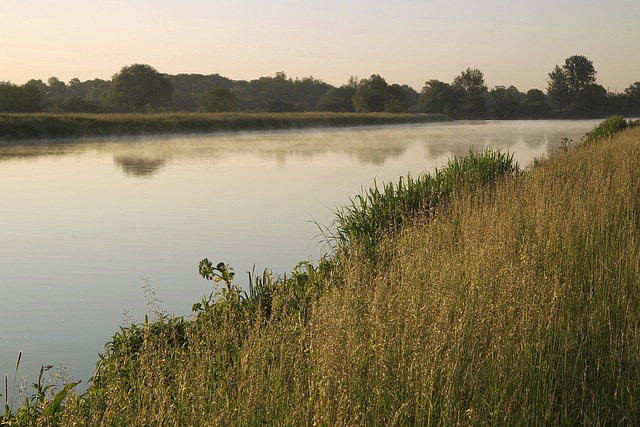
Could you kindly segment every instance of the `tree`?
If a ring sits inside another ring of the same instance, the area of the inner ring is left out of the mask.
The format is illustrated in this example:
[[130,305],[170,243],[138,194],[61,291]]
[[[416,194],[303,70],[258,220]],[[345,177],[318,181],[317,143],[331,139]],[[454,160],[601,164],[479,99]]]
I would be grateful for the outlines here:
[[388,85],[386,81],[381,76],[374,74],[368,79],[364,79],[359,82],[353,100],[353,104],[356,112],[362,112],[366,113],[371,112],[381,112],[385,111],[385,102]]
[[[570,109],[575,111],[579,109],[584,109],[585,105],[584,93],[588,90],[593,91],[592,85],[594,85],[596,80],[596,71],[592,62],[587,57],[580,55],[575,55],[565,59],[565,64],[561,67],[556,65],[553,71],[549,73],[547,83],[547,92],[553,106],[557,109]],[[592,105],[587,109],[594,109]]]
[[353,112],[355,111],[352,100],[355,94],[356,90],[354,87],[345,85],[339,88],[331,88],[322,95],[318,101],[316,107],[317,111],[346,112]]
[[553,107],[558,110],[563,110],[570,107],[570,93],[566,75],[563,69],[556,65],[553,71],[549,73],[547,83],[547,94],[550,102]]
[[214,87],[206,91],[200,98],[198,102],[198,111],[205,112],[228,112],[237,110],[237,100],[236,95],[229,90],[218,87]]
[[409,107],[408,91],[404,87],[397,84],[392,85],[388,86],[385,95],[385,106],[384,111],[392,113],[399,113],[406,112]]
[[441,114],[445,113],[445,109],[449,113],[454,112],[457,108],[459,100],[457,93],[451,85],[447,83],[433,79],[426,82],[424,87],[422,89],[418,104],[418,111],[426,113]]
[[587,116],[594,117],[601,117],[605,112],[605,108],[607,104],[607,91],[603,86],[596,84],[590,84],[582,89],[576,100],[575,111],[579,112]]
[[486,111],[485,100],[483,96],[487,89],[487,88],[482,71],[478,69],[467,68],[467,69],[461,72],[453,81],[453,87],[459,89],[463,95],[461,105],[461,112],[467,115],[475,115],[483,113]]
[[503,86],[497,86],[489,92],[493,101],[493,110],[499,118],[512,118],[517,117],[520,113],[521,106],[524,96],[516,87],[512,86],[506,88]]
[[547,101],[547,95],[542,91],[538,89],[530,89],[525,95],[522,102],[522,112],[525,116],[530,117],[543,117],[548,115],[550,111],[549,105]]
[[267,111],[272,113],[291,112],[303,110],[302,104],[295,104],[292,102],[286,101],[279,99],[275,99],[277,100],[272,100],[267,102],[266,107]]
[[113,76],[109,96],[110,102],[122,108],[140,112],[151,109],[156,110],[167,107],[172,99],[173,89],[171,82],[151,66],[143,64],[136,64],[123,67],[119,73]]
[[640,115],[640,81],[637,81],[624,90],[626,110],[627,114],[632,115]]
[[0,84],[0,111],[16,113],[18,112],[25,113],[37,112],[42,111],[44,104],[44,100],[43,96],[36,85],[28,83],[21,86],[10,84]]

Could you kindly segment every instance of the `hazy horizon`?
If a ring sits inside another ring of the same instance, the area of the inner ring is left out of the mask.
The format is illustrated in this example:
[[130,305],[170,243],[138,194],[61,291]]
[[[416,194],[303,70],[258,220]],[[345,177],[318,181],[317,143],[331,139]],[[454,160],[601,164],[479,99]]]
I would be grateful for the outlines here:
[[285,0],[269,1],[222,1],[184,0],[178,3],[167,0],[157,0],[151,4],[141,0],[85,1],[5,0],[0,11],[0,50],[2,57],[0,80],[20,84],[32,79],[46,80],[54,76],[65,82],[77,77],[82,81],[96,78],[109,79],[125,65],[144,62],[167,74],[191,73],[220,75],[237,80],[250,80],[282,71],[292,78],[312,76],[335,86],[345,84],[350,76],[365,78],[378,73],[389,83],[407,84],[419,91],[428,79],[450,82],[463,70],[470,67],[482,69],[488,86],[513,85],[523,92],[533,88],[545,90],[547,74],[571,55],[586,55],[597,69],[597,83],[614,92],[620,92],[640,79],[640,56],[634,55],[640,36],[640,4],[637,0],[589,1],[542,1],[524,4],[502,0],[479,2],[463,0],[446,4],[403,0],[391,4],[377,0],[342,2],[328,0],[323,3]]

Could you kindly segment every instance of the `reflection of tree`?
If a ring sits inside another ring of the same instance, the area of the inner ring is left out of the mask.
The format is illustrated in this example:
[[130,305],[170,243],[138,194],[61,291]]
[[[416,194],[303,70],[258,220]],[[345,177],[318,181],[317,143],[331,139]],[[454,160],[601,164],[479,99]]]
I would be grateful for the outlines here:
[[139,156],[131,156],[121,155],[119,156],[114,156],[114,163],[121,167],[126,175],[143,178],[150,177],[166,164],[166,158],[158,158]]
[[350,152],[363,164],[368,165],[379,166],[383,165],[389,158],[394,159],[398,158],[407,150],[407,144],[390,144],[383,147],[379,146],[375,146],[367,148],[363,146],[351,151],[352,150],[344,150]]

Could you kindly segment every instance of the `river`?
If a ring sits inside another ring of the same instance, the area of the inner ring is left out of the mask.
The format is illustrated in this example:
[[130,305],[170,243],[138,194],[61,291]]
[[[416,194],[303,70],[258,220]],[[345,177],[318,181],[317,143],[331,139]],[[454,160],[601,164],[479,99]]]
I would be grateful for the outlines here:
[[29,384],[37,380],[40,364],[50,364],[75,379],[88,380],[103,346],[120,325],[142,320],[148,309],[141,276],[149,283],[162,310],[181,315],[190,314],[192,304],[211,291],[211,284],[197,275],[197,264],[204,256],[215,262],[223,261],[235,268],[237,284],[245,284],[247,270],[268,268],[277,274],[288,273],[299,260],[317,260],[323,250],[314,221],[325,225],[331,222],[331,211],[374,182],[396,181],[400,175],[425,173],[445,165],[448,158],[491,147],[511,152],[522,167],[555,147],[563,136],[577,140],[599,122],[595,121],[489,121],[294,131],[135,138],[1,142],[0,152],[0,373],[12,378],[17,352],[23,350],[19,378],[29,376]]

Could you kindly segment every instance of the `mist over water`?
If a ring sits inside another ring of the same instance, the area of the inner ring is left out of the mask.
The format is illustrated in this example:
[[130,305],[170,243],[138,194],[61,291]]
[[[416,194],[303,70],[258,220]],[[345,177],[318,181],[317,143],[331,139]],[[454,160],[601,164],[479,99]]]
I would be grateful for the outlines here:
[[313,221],[329,225],[332,210],[375,182],[396,181],[401,175],[427,173],[446,164],[447,159],[489,146],[511,152],[522,167],[558,144],[562,136],[577,140],[598,121],[494,121],[296,131],[159,137],[6,143],[0,146],[0,332],[0,374],[13,373],[17,351],[23,350],[20,375],[35,380],[41,364],[70,364],[73,377],[85,383],[93,373],[97,355],[114,332],[131,317],[140,322],[148,311],[140,278],[147,278],[166,312],[188,316],[192,304],[211,291],[211,284],[198,276],[197,267],[200,258],[226,262],[235,268],[237,284],[246,284],[246,271],[268,268],[277,274],[288,273],[299,260],[318,259],[322,250]]

